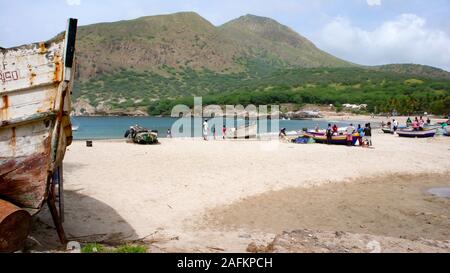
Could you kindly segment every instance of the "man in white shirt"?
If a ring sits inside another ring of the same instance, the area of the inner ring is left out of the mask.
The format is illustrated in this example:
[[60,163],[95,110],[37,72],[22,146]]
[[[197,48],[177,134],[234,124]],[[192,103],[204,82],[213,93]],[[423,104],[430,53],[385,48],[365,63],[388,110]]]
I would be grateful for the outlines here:
[[208,139],[208,134],[209,128],[207,120],[205,120],[205,122],[203,124],[203,136],[205,141],[209,140]]
[[399,124],[398,121],[394,119],[393,122],[393,128],[394,134],[398,129]]

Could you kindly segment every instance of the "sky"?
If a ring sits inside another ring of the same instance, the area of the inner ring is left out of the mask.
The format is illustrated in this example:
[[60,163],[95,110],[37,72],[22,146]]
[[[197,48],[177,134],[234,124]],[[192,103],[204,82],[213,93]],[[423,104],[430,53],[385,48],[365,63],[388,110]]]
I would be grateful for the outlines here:
[[174,13],[184,11],[195,11],[215,25],[219,25],[243,15],[248,14],[270,17],[287,26],[309,39],[321,49],[343,59],[365,65],[376,65],[392,63],[415,63],[434,66],[450,71],[450,0],[225,0],[73,0],[41,0],[37,1],[27,0],[0,0],[0,47],[10,47],[48,39],[65,29],[65,20],[70,17],[78,18],[80,26],[100,22],[109,22],[132,19],[145,16]]

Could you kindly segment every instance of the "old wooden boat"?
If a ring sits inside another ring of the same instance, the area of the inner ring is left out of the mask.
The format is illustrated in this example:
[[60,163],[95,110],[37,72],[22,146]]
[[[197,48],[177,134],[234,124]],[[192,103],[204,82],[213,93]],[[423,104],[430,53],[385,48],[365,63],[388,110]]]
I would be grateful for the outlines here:
[[432,129],[417,131],[415,131],[411,129],[407,129],[405,130],[401,130],[397,131],[397,133],[400,137],[411,138],[431,138],[435,136],[437,132],[437,129]]
[[66,239],[62,225],[63,219],[63,205],[62,163],[67,146],[72,143],[72,128],[70,119],[71,103],[71,94],[75,65],[75,45],[77,25],[77,19],[69,19],[67,31],[47,42],[37,43],[6,49],[0,49],[0,234],[0,252],[12,252],[21,248],[30,231],[31,217],[39,212],[47,202],[61,242],[65,243]]
[[136,125],[135,126],[131,126],[126,132],[124,136],[124,137],[129,139],[132,142],[137,144],[146,145],[150,145],[157,144],[159,143],[158,138],[158,132],[154,130],[152,130]]

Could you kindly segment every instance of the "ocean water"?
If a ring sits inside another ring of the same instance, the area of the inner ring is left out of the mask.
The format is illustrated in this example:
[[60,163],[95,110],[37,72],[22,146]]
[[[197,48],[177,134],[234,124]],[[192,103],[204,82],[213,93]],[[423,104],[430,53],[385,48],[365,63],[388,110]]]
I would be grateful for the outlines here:
[[[79,127],[77,131],[74,131],[74,140],[80,140],[123,139],[126,131],[130,126],[137,125],[153,130],[159,131],[159,137],[162,138],[166,137],[166,131],[180,119],[173,118],[137,117],[72,117],[72,125]],[[349,125],[349,123],[344,122],[317,120],[279,120],[279,128],[286,128],[289,131],[298,131],[304,128],[315,128],[318,124],[320,128],[325,129],[329,123],[336,124],[340,127],[344,127]],[[211,127],[214,122],[216,123],[217,135],[221,135],[221,127],[226,123],[228,128],[243,126],[246,122],[242,119],[235,120],[231,119],[221,119],[219,120],[209,121]],[[202,124],[203,119],[197,119],[194,123],[192,119],[185,119],[186,124],[191,123],[191,135],[201,136]],[[258,120],[259,128],[266,127],[268,132],[278,133],[278,128],[272,128],[269,120]],[[366,124],[363,122],[357,122],[354,124]]]

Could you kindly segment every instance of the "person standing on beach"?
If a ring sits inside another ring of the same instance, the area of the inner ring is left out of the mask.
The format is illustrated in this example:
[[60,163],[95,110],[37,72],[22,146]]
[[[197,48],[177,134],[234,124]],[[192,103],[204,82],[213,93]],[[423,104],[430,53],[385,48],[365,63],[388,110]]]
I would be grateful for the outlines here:
[[394,119],[393,122],[393,131],[395,134],[398,129],[399,124],[397,120]]
[[216,139],[216,127],[215,124],[212,128],[212,131],[213,135],[215,141]]
[[350,123],[350,126],[348,126],[346,131],[347,133],[347,144],[348,146],[352,146],[353,142],[353,133],[355,132],[355,128],[352,123],[351,125]]
[[206,119],[205,122],[203,124],[203,136],[205,141],[208,141],[208,133],[209,129],[208,122]]
[[168,129],[167,132],[167,138],[172,138],[172,136],[171,129]]
[[332,140],[333,133],[333,129],[331,125],[332,124],[328,124],[328,127],[326,131],[327,143],[328,145],[331,144]]
[[358,138],[359,146],[363,146],[364,142],[363,140],[364,134],[364,130],[360,124],[359,123],[357,131],[359,135]]
[[227,139],[226,138],[226,133],[227,129],[225,125],[224,125],[222,129],[223,140]]
[[372,131],[370,123],[369,123],[365,125],[364,132],[364,139],[366,143],[367,141],[368,146],[372,147],[370,146],[374,145],[372,143]]

